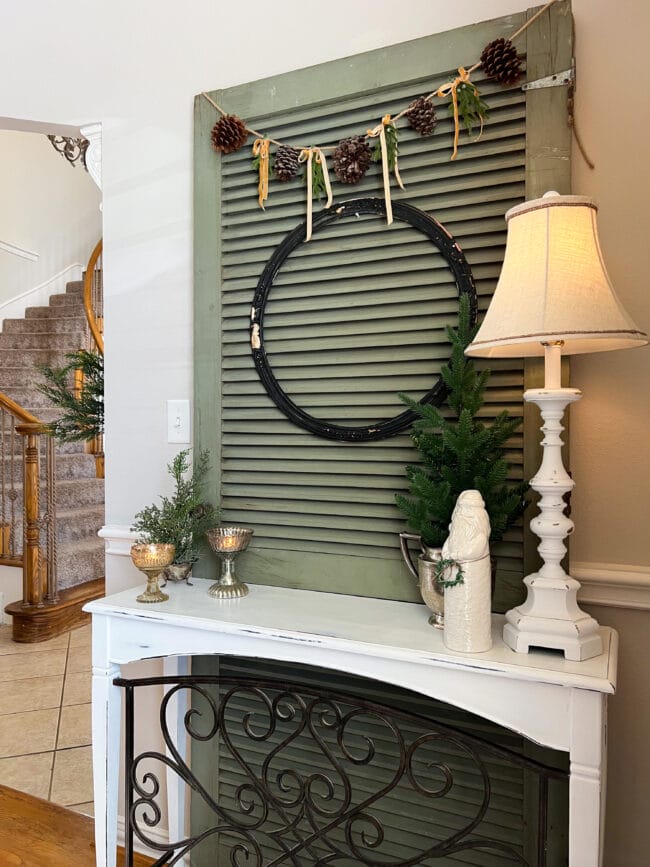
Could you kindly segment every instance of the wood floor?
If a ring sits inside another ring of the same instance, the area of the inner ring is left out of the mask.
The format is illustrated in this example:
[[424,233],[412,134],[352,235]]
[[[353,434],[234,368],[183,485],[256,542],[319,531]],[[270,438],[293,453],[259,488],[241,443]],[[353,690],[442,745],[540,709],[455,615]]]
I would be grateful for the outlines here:
[[[93,820],[88,817],[35,797],[4,787],[0,786],[0,867],[93,867],[95,863],[95,852],[93,840]],[[134,862],[135,867],[146,867],[154,862],[138,854]],[[123,853],[118,850],[118,867],[123,867]]]

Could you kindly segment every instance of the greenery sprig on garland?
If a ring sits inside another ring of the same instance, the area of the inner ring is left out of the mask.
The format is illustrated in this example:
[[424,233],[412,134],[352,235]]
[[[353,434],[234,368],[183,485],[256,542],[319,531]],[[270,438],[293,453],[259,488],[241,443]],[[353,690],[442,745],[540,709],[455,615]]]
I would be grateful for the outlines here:
[[[327,192],[324,175],[323,167],[320,161],[316,159],[312,159],[311,162],[312,186],[312,198],[318,199],[320,200]],[[305,184],[307,184],[307,169],[305,172]]]
[[[394,171],[396,164],[399,151],[399,132],[394,122],[384,124],[388,166],[391,171]],[[373,152],[373,162],[381,162],[382,158],[381,143],[377,139]]]
[[[469,84],[462,82],[457,86],[458,111],[468,134],[472,134],[474,126],[478,125],[482,126],[484,122],[488,117],[489,110],[487,105],[481,98],[478,90],[473,84]],[[449,104],[449,112],[453,114],[454,109],[453,104]]]
[[[38,390],[42,393],[57,407],[63,410],[61,417],[47,425],[49,434],[62,442],[88,441],[102,434],[104,430],[104,371],[103,358],[101,354],[81,349],[64,355],[68,364],[58,368],[42,365],[36,367],[46,382],[37,385]],[[74,375],[78,370],[81,374],[81,387],[74,386]]]

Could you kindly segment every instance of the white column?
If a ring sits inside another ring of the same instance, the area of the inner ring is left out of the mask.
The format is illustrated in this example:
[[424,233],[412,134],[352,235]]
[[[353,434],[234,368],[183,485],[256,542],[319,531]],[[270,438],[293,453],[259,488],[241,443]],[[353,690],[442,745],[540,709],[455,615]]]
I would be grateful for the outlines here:
[[89,174],[100,190],[102,190],[102,127],[101,123],[96,123],[82,126],[79,132],[90,142],[85,155],[86,166]]
[[602,867],[603,857],[606,779],[606,696],[600,693],[574,689],[572,693],[570,747],[569,820],[569,864],[573,867]]
[[106,619],[95,616],[93,622],[92,730],[93,775],[94,795],[96,861],[97,867],[116,867],[118,787],[120,756],[121,699],[121,689],[113,685],[113,680],[120,675],[120,668],[109,661],[106,641],[109,626]]

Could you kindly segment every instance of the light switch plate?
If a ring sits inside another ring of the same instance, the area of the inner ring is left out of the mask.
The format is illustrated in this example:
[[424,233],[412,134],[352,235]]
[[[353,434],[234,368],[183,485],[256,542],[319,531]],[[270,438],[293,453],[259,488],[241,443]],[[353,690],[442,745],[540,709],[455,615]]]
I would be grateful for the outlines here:
[[185,444],[190,443],[191,439],[190,418],[190,400],[167,400],[168,443],[181,443]]

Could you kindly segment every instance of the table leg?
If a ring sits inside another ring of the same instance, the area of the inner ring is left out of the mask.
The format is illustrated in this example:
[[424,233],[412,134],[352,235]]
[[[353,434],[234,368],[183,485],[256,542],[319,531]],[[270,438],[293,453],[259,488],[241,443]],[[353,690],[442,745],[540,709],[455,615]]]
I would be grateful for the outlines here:
[[121,689],[113,685],[113,679],[120,676],[120,667],[113,665],[103,668],[94,665],[92,683],[92,738],[95,826],[96,862],[97,867],[116,867],[118,784],[120,757]]
[[573,867],[602,867],[603,858],[606,778],[606,695],[585,690],[573,690],[572,700],[571,723],[569,810],[569,864]]
[[[166,774],[169,838],[170,844],[186,837],[186,807],[187,787],[184,782],[172,769],[168,768]],[[178,691],[170,701],[168,712],[170,735],[182,759],[188,762],[188,738],[184,723],[184,718],[188,708],[188,691],[184,689]],[[164,675],[172,677],[183,677],[188,675],[190,670],[190,657],[177,656],[165,658],[163,662]],[[177,863],[182,867],[186,867],[189,859],[182,859]],[[168,758],[171,755],[167,749]]]

